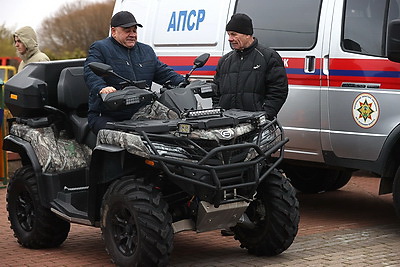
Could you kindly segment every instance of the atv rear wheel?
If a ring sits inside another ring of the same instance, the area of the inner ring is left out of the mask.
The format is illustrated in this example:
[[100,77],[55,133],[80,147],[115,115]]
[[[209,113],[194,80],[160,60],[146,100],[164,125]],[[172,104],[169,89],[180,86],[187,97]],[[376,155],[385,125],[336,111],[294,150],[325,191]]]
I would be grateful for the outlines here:
[[107,251],[110,255],[114,263],[119,266],[166,266],[173,247],[173,237],[172,218],[168,211],[168,205],[161,197],[161,193],[150,185],[145,185],[142,180],[136,180],[132,177],[115,181],[108,189],[104,196],[101,211],[101,228]]
[[37,249],[42,248],[51,248],[56,247],[63,243],[67,237],[70,229],[70,223],[59,218],[47,208],[42,205],[39,198],[38,188],[36,178],[33,170],[31,166],[23,166],[15,172],[14,176],[10,180],[7,190],[7,194],[6,198],[7,202],[8,220],[10,221],[11,227],[18,242],[24,247]]
[[294,189],[287,178],[277,171],[274,171],[260,184],[254,201],[251,202],[245,213],[251,221],[253,227],[246,225],[239,224],[234,227],[235,239],[239,240],[242,247],[247,248],[250,254],[261,256],[273,256],[281,253],[287,249],[292,243],[298,231],[299,217],[299,203],[296,197]]

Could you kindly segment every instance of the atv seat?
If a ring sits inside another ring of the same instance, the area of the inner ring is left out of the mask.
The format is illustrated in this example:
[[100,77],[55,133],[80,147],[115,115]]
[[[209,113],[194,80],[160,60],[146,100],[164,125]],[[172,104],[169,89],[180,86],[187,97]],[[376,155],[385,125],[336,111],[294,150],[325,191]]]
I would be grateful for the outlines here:
[[63,110],[65,110],[70,121],[73,133],[75,138],[78,143],[83,143],[87,145],[91,148],[94,148],[96,141],[96,136],[90,129],[88,125],[87,115],[88,107],[88,101],[89,91],[84,80],[83,67],[66,67],[61,72],[57,87],[58,99],[58,103]]

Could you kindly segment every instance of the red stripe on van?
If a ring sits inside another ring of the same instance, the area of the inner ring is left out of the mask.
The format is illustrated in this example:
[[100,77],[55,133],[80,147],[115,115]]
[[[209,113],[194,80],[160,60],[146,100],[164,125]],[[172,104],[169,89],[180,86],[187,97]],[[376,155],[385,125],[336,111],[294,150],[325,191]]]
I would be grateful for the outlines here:
[[[159,59],[162,62],[170,66],[184,66],[182,65],[190,66],[188,65],[192,66],[194,61],[196,57],[192,56],[160,56]],[[220,57],[210,57],[206,64],[206,66],[209,65],[214,65],[216,66]]]
[[369,86],[368,90],[379,89],[400,89],[399,79],[397,78],[384,78],[374,79],[370,77],[359,77],[339,76],[335,76],[330,79],[330,86],[333,87],[342,87],[344,84],[353,83],[368,84]]
[[[329,86],[334,87],[340,87],[345,83],[365,83],[378,84],[377,88],[390,89],[400,89],[399,83],[400,71],[400,64],[384,59],[355,59],[331,58],[329,62],[330,64]],[[289,80],[289,84],[293,85],[312,86],[328,86],[327,75],[321,75],[321,71],[323,59],[318,57],[315,61],[315,71],[308,73],[304,72],[305,58],[295,58],[283,57],[287,71],[287,75]],[[189,72],[194,62],[195,56],[161,56],[160,60],[173,68],[177,72],[184,75]],[[192,73],[196,75],[213,76],[220,57],[211,57],[204,67]]]
[[320,86],[321,80],[320,82],[319,76],[313,76],[316,78],[311,78],[312,76],[307,75],[289,74],[288,75],[288,80],[290,85],[294,85],[315,86]]
[[330,58],[330,69],[339,69],[356,70],[360,70],[391,71],[395,70],[396,71],[400,71],[400,63],[393,62],[387,59],[346,59]]

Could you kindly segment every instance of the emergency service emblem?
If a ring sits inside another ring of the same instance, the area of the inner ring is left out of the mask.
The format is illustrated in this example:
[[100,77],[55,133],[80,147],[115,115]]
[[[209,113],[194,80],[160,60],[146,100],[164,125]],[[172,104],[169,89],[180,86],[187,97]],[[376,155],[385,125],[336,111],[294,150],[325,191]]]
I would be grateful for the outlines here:
[[375,97],[368,93],[363,93],[358,95],[353,102],[352,110],[353,114],[353,118],[358,125],[363,128],[369,128],[373,127],[376,123],[378,119],[380,110],[379,111],[379,106],[377,101]]

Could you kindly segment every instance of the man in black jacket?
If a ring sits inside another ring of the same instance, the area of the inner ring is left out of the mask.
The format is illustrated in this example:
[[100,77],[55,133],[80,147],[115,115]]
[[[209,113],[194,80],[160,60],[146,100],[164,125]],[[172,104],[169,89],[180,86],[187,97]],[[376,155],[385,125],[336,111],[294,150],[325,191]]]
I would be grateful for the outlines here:
[[[228,39],[233,50],[225,55],[219,60],[214,81],[217,86],[217,96],[213,98],[213,106],[217,106],[227,109],[239,109],[249,111],[265,111],[267,118],[272,119],[277,116],[279,111],[286,100],[288,93],[288,82],[285,69],[281,58],[278,53],[259,44],[257,39],[253,35],[253,27],[251,18],[244,14],[237,13],[233,15],[226,26],[226,30],[229,37]],[[232,230],[225,229],[220,231],[222,235],[233,235]]]
[[221,107],[225,109],[232,109],[236,108],[248,111],[259,111],[264,110],[269,119],[276,117],[279,111],[286,100],[288,92],[288,82],[285,69],[281,58],[278,53],[259,44],[257,39],[253,35],[253,27],[251,18],[244,14],[237,13],[233,15],[226,26],[226,30],[229,37],[229,41],[233,50],[225,55],[219,60],[214,81],[217,85],[217,96],[213,98],[213,105]]

